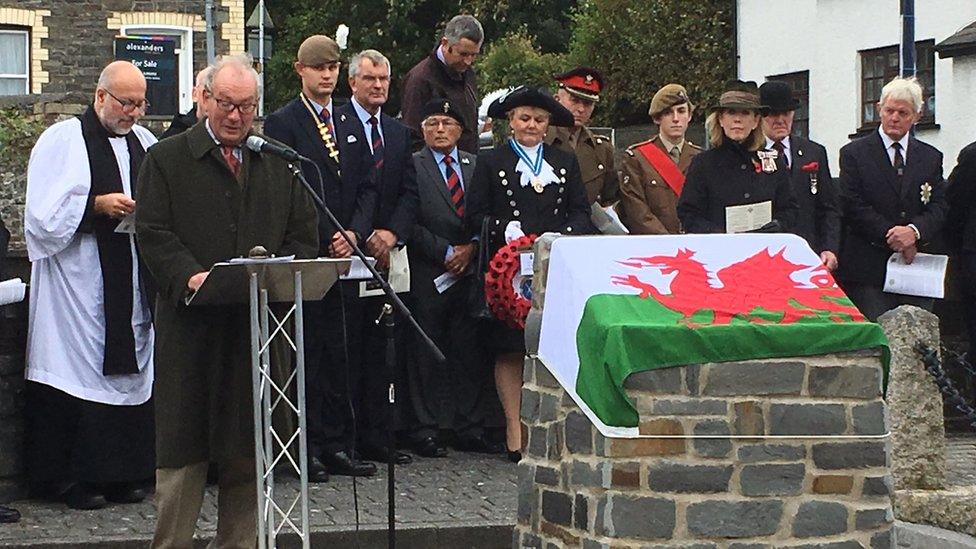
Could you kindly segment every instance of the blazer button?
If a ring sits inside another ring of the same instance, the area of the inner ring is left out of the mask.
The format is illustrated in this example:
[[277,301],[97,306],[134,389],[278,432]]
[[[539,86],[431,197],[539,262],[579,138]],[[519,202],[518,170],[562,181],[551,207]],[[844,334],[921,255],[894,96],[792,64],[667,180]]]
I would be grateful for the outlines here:
[[906,213],[907,212],[903,211],[899,213],[902,219],[906,218]]
[[746,164],[742,164],[740,167],[740,169],[744,170],[748,169],[747,168]]
[[231,198],[232,196],[232,192],[230,191],[225,191],[225,195],[227,198]]
[[237,230],[237,225],[233,223],[232,222],[229,226],[230,233],[231,232],[236,232]]
[[559,210],[560,209],[556,208],[554,210],[554,214],[558,214]]
[[745,199],[749,199],[751,195],[749,194],[751,193],[744,193],[744,197]]

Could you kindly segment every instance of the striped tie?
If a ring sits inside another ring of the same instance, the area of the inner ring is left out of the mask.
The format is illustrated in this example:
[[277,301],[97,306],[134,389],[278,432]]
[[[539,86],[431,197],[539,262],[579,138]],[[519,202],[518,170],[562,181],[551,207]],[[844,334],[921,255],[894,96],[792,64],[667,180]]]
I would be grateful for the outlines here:
[[371,116],[369,120],[371,127],[371,138],[372,148],[375,166],[377,170],[381,169],[384,163],[383,150],[384,152],[382,138],[379,131],[377,118],[375,116]]
[[464,193],[459,176],[452,166],[453,162],[453,158],[449,155],[444,157],[443,161],[445,165],[445,174],[448,190],[453,204],[459,217],[463,217],[465,208],[464,201]]

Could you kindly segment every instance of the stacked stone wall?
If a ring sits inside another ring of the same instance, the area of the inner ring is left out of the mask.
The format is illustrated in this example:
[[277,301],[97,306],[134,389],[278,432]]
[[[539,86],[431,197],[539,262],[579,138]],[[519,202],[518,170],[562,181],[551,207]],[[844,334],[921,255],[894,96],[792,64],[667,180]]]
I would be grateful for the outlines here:
[[651,371],[630,376],[626,390],[640,412],[640,433],[658,438],[610,439],[599,433],[539,360],[526,360],[522,412],[529,433],[523,460],[519,465],[519,503],[514,545],[520,547],[582,547],[588,549],[674,547],[755,549],[776,547],[883,548],[892,547],[892,485],[879,357],[874,351],[793,359],[697,365]]

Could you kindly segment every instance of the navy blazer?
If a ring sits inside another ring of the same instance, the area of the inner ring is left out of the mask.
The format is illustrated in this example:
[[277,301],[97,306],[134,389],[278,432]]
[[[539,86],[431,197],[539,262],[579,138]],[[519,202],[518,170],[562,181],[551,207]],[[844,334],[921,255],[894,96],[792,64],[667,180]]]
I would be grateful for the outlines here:
[[[813,250],[819,253],[826,250],[837,253],[840,247],[841,229],[841,208],[837,184],[832,177],[829,169],[827,153],[823,146],[815,142],[796,135],[790,135],[791,164],[789,168],[782,166],[790,175],[793,193],[797,202],[798,210],[794,232],[807,240]],[[818,163],[818,169],[814,171],[804,171],[802,167],[813,162]],[[816,177],[816,185],[811,184]]]
[[[840,184],[845,197],[844,218],[845,231],[839,259],[838,278],[844,281],[883,287],[887,260],[893,252],[886,243],[886,232],[894,226],[914,224],[922,237],[917,246],[920,251],[933,251],[940,241],[947,208],[942,167],[943,155],[935,148],[910,136],[906,157],[906,162],[901,184],[879,134],[875,131],[844,146],[840,151]],[[923,199],[923,188],[926,184],[930,190]]]
[[[376,177],[377,199],[375,211],[371,225],[371,229],[386,229],[395,233],[400,241],[406,241],[409,237],[416,220],[419,201],[417,187],[416,176],[411,147],[412,139],[410,130],[401,123],[385,114],[381,113],[380,123],[384,142],[384,162]],[[366,144],[365,152],[373,162],[364,128],[351,102],[336,108],[332,115],[359,140]],[[369,237],[371,230],[363,236]]]
[[[341,224],[356,234],[360,243],[372,232],[372,220],[376,206],[377,194],[374,169],[369,145],[355,131],[359,121],[340,121],[336,115],[337,107],[333,108],[333,124],[335,128],[335,137],[339,152],[339,163],[335,162],[329,155],[310,112],[306,108],[298,97],[266,118],[264,128],[266,135],[285,144],[314,161],[322,175],[322,187],[320,187],[315,169],[305,163],[301,164],[302,172]],[[320,250],[326,250],[336,229],[320,214],[319,224],[320,238]]]

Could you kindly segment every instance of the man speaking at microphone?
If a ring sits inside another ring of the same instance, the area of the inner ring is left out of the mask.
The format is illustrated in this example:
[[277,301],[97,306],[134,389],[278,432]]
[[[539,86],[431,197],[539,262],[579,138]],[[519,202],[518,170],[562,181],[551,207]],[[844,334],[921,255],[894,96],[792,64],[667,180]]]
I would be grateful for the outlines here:
[[315,257],[318,247],[317,216],[310,199],[301,185],[295,182],[286,162],[276,156],[252,151],[243,145],[250,133],[257,105],[258,78],[249,55],[221,57],[204,83],[203,99],[208,116],[205,121],[149,150],[140,172],[136,216],[136,231],[143,258],[159,285],[160,298],[156,301],[156,432],[157,454],[156,489],[157,522],[152,547],[190,547],[203,498],[208,462],[216,463],[219,470],[218,522],[215,547],[254,547],[256,536],[256,499],[249,315],[247,304],[187,307],[184,299],[203,285],[209,270],[216,263],[245,255],[258,244],[277,256]]

